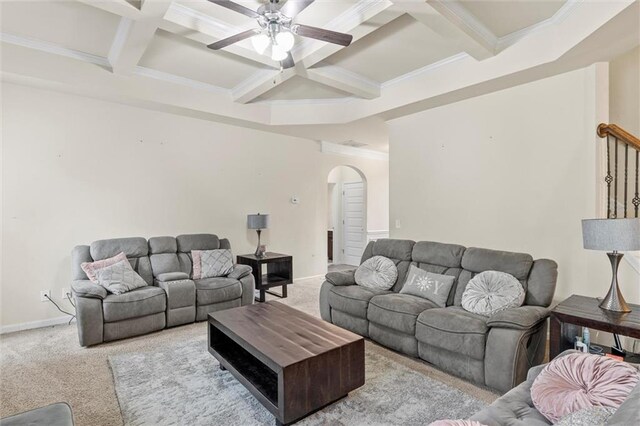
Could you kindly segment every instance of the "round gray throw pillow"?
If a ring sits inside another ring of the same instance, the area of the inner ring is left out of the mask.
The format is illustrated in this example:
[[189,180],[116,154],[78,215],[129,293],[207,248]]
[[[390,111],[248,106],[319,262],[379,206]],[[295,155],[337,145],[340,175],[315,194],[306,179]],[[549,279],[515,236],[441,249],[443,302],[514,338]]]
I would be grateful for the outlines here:
[[376,290],[389,290],[396,282],[398,275],[397,267],[391,259],[381,256],[374,256],[362,263],[357,269],[355,273],[355,280],[358,285]]
[[485,316],[490,316],[502,310],[521,306],[524,301],[525,295],[524,289],[522,285],[516,278],[509,274],[496,271],[485,271],[477,275],[469,281],[462,296],[462,307],[466,310],[470,312]]

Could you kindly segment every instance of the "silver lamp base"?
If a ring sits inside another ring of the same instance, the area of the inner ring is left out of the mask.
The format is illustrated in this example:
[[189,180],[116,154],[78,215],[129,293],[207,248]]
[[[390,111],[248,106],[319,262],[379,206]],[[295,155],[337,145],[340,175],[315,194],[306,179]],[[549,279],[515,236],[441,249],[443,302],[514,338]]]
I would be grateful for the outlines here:
[[620,291],[618,285],[617,277],[618,267],[623,256],[623,254],[616,251],[607,253],[607,254],[611,263],[613,276],[610,288],[607,294],[600,304],[600,308],[610,311],[624,313],[632,312],[631,311]]

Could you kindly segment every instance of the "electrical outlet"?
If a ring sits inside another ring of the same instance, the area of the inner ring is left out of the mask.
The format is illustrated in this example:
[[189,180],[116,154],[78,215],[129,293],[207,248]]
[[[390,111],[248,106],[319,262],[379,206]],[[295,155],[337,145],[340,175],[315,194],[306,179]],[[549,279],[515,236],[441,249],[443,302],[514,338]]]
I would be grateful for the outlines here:
[[64,300],[69,298],[68,294],[70,294],[70,289],[68,288],[62,288],[61,294],[61,298]]
[[400,229],[401,227],[401,223],[399,219],[396,219],[395,222],[395,227],[396,229]]
[[41,291],[40,292],[40,301],[43,302],[47,302],[50,300],[46,297],[49,297],[50,299],[51,295],[50,290],[43,290]]

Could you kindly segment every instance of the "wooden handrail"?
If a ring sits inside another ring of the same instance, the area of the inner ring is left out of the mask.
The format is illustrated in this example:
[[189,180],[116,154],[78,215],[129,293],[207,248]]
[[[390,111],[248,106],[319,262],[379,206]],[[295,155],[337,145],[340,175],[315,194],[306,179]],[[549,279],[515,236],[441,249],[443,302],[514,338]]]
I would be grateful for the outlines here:
[[614,124],[609,124],[601,123],[597,129],[597,133],[599,137],[604,138],[610,135],[630,145],[636,149],[636,150],[640,150],[640,139]]

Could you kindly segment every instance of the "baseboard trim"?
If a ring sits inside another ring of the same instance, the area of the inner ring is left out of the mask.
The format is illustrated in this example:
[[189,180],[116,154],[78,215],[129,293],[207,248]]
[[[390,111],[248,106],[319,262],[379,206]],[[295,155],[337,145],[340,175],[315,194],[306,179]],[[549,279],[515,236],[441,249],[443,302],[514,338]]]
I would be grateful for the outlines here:
[[296,281],[309,279],[321,277],[323,277],[327,274],[317,274],[319,275],[315,275],[303,277],[299,277],[294,279],[294,283]]
[[56,325],[65,324],[69,322],[69,316],[59,316],[61,317],[52,318],[44,320],[35,321],[16,324],[8,325],[0,327],[0,335],[9,333],[52,326]]

